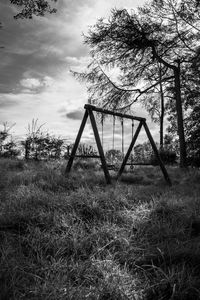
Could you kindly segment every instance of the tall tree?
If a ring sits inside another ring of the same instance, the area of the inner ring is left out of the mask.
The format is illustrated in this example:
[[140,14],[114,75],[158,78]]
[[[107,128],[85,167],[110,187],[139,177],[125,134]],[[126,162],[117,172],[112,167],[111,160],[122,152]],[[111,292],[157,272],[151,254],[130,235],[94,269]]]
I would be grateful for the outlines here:
[[151,10],[147,7],[144,8],[143,12],[150,16],[154,21],[159,20],[171,27],[169,32],[171,40],[175,45],[171,45],[167,49],[167,56],[159,53],[155,47],[152,47],[153,54],[157,59],[161,63],[170,69],[171,69],[174,75],[174,95],[176,102],[177,125],[180,147],[180,162],[181,166],[186,166],[186,146],[183,122],[181,90],[181,64],[187,65],[187,69],[191,64],[193,59],[198,56],[198,46],[196,43],[199,36],[199,9],[196,1],[153,0]]
[[[127,10],[112,10],[110,18],[107,20],[100,19],[90,30],[88,34],[85,38],[85,43],[89,45],[91,49],[91,55],[97,61],[97,65],[89,75],[91,80],[96,84],[96,90],[99,82],[100,93],[103,99],[104,104],[113,102],[115,107],[124,107],[129,106],[137,100],[138,96],[150,90],[162,82],[166,82],[170,78],[174,78],[174,96],[176,107],[178,132],[180,148],[180,167],[186,166],[186,150],[182,109],[181,86],[181,65],[191,64],[193,58],[197,55],[198,49],[196,43],[199,33],[199,8],[194,0],[189,1],[167,0],[153,0],[150,5],[140,8],[136,14],[133,10],[130,14]],[[154,67],[155,63],[159,63],[167,69],[167,75],[157,82],[153,86],[149,84],[145,77],[146,70]],[[106,68],[117,68],[119,71],[118,82],[113,82],[106,72]],[[142,84],[146,87],[141,89]]]
[[191,113],[187,119],[186,132],[187,141],[189,156],[190,163],[195,165],[196,166],[200,167],[200,107],[199,103],[195,105],[194,105],[193,109],[191,112]]
[[168,99],[167,94],[168,86],[172,81],[172,79],[168,81],[164,82],[162,82],[162,78],[165,74],[166,70],[167,71],[165,67],[164,66],[164,71],[161,63],[157,63],[154,70],[150,70],[148,77],[149,82],[153,85],[155,83],[159,81],[159,85],[155,86],[153,90],[149,90],[148,92],[144,94],[140,100],[143,105],[149,114],[153,122],[158,123],[160,128],[160,149],[164,148],[163,147],[164,141],[164,120],[166,104]]

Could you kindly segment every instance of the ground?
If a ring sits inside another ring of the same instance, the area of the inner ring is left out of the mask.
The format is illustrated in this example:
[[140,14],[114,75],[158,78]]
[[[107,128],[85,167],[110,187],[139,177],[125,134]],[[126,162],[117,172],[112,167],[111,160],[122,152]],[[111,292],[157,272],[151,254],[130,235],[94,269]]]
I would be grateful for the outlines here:
[[132,173],[125,173],[121,181],[117,182],[114,178],[112,185],[106,185],[102,170],[98,168],[95,162],[88,163],[77,162],[69,176],[64,175],[66,161],[46,162],[28,162],[15,160],[1,159],[0,165],[0,299],[71,299],[75,300],[86,299],[94,300],[153,299],[174,299],[181,300],[200,299],[200,172],[196,169],[181,170],[177,167],[167,167],[173,184],[170,188],[166,183],[158,167],[151,167],[135,168]]

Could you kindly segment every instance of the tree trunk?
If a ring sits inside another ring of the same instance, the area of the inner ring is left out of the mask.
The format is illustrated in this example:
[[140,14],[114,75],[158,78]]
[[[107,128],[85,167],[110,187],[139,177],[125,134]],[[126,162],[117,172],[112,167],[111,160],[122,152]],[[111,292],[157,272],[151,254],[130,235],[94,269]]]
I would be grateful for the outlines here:
[[180,60],[177,60],[177,65],[173,65],[162,59],[158,54],[154,46],[153,45],[152,50],[154,57],[156,57],[158,61],[173,71],[175,79],[175,96],[176,104],[177,120],[177,124],[178,130],[177,130],[179,138],[180,152],[180,167],[184,168],[185,167],[187,166],[187,158],[186,147],[184,130],[183,119],[182,104],[181,97],[181,93],[180,74]]
[[160,149],[163,149],[164,140],[163,142],[164,138],[163,132],[164,128],[163,124],[164,122],[164,114],[165,113],[161,112],[160,121]]
[[180,150],[180,167],[184,168],[185,167],[187,166],[187,158],[186,147],[184,130],[183,117],[182,107],[181,94],[180,75],[180,62],[178,59],[178,66],[174,66],[175,86],[176,107],[177,115],[177,123],[179,140]]
[[164,134],[164,125],[163,127],[164,123],[164,115],[165,111],[164,102],[164,97],[163,88],[161,80],[162,79],[161,76],[162,78],[161,71],[161,66],[159,69],[160,89],[161,105],[160,122],[160,149],[163,149],[164,140],[163,142],[164,136],[163,138]]

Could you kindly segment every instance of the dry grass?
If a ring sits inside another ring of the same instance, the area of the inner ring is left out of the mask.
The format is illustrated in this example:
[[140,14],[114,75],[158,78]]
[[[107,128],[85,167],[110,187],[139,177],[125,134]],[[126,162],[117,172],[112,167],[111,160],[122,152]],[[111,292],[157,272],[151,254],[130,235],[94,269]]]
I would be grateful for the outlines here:
[[0,189],[0,299],[69,299],[78,300],[85,299],[96,300],[173,299],[181,300],[200,299],[200,222],[199,218],[200,210],[200,174],[198,170],[191,170],[184,171],[177,168],[170,168],[169,171],[173,184],[172,188],[167,186],[158,167],[136,168],[132,174],[125,173],[122,182],[113,181],[112,185],[106,186],[102,172],[95,166],[86,167],[82,169],[80,165],[66,178],[64,174],[64,166],[61,162],[47,163],[28,163],[11,160],[0,160]]

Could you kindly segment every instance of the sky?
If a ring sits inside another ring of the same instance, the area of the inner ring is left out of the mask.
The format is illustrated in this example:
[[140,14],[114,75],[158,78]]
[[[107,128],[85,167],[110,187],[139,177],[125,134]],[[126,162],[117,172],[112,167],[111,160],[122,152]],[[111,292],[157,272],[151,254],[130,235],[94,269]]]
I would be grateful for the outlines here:
[[[54,5],[57,9],[57,13],[40,17],[35,17],[31,20],[15,20],[13,17],[18,11],[16,6],[11,5],[8,0],[1,0],[0,5],[0,17],[3,27],[0,31],[0,51],[0,123],[16,124],[12,129],[13,135],[22,137],[27,133],[28,124],[33,120],[38,119],[38,124],[44,124],[44,128],[51,134],[65,138],[72,142],[74,141],[78,131],[84,111],[83,107],[87,101],[88,97],[85,85],[78,82],[71,74],[69,69],[82,71],[90,61],[89,50],[83,42],[83,33],[87,34],[90,25],[94,25],[98,18],[108,18],[111,8],[124,8],[131,9],[143,4],[145,0],[60,0]],[[84,141],[92,144],[93,135],[89,123],[84,131],[83,138]],[[155,139],[159,137],[159,128],[149,121],[150,128]],[[105,140],[108,146],[112,133],[111,126],[107,124]],[[145,117],[146,114],[143,109],[135,107],[135,113],[139,116]],[[125,134],[129,140],[131,133],[131,126],[127,123],[125,126]],[[116,130],[116,141],[120,139],[120,123]]]

